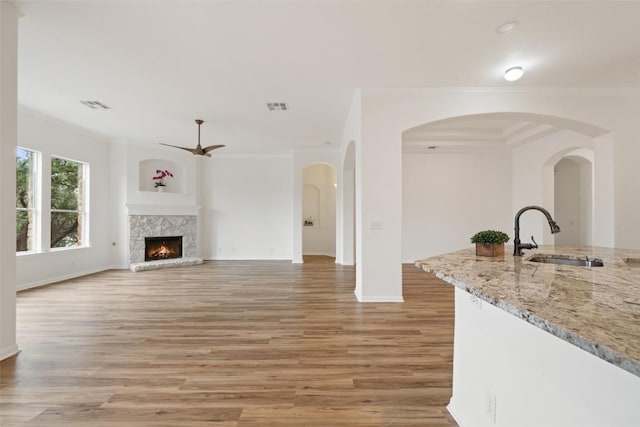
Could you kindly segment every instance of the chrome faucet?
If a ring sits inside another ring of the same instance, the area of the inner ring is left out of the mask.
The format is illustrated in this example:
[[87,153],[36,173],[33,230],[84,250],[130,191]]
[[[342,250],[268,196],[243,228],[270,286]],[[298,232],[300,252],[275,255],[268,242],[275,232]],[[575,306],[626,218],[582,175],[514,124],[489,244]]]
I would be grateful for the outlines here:
[[519,226],[520,217],[525,211],[532,210],[537,210],[543,213],[547,219],[552,233],[553,234],[560,232],[560,228],[553,219],[547,210],[538,206],[526,206],[518,211],[515,216],[514,239],[514,249],[513,256],[522,256],[523,254],[522,249],[534,249],[538,247],[532,235],[531,238],[534,243],[521,243],[519,235],[520,231],[520,224]]

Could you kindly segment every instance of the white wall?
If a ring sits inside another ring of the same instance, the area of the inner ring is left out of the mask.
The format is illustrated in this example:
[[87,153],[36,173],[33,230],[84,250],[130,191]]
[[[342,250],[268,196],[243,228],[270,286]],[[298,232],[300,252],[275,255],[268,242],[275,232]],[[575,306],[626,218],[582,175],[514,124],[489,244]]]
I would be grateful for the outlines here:
[[16,265],[15,261],[16,205],[15,193],[16,185],[16,165],[15,156],[17,136],[17,73],[18,11],[12,3],[1,1],[0,6],[0,166],[0,360],[15,354],[18,350],[16,342]]
[[112,213],[109,224],[109,233],[111,242],[110,251],[110,263],[112,267],[125,269],[129,267],[129,263],[128,250],[129,246],[128,231],[128,212],[126,207],[127,199],[127,185],[128,181],[127,170],[127,154],[128,146],[121,141],[119,142],[113,141],[110,147],[111,193],[111,211]]
[[[402,132],[423,124],[454,117],[495,112],[537,114],[571,121],[575,126],[569,128],[595,136],[594,148],[594,205],[607,207],[601,210],[595,209],[594,222],[594,244],[602,244],[640,248],[640,227],[636,226],[637,215],[640,210],[640,170],[637,166],[640,150],[637,140],[640,135],[640,124],[635,118],[640,116],[640,93],[628,90],[602,89],[477,89],[418,89],[396,90],[374,89],[361,91],[361,142],[356,144],[357,232],[357,295],[366,295],[371,300],[401,295],[401,276],[399,272],[401,257],[401,218],[399,193],[402,172],[400,150]],[[524,157],[513,163],[513,206],[519,208],[528,204],[548,205],[553,203],[553,170],[541,172]],[[552,235],[543,228],[543,215],[525,214],[525,228],[522,235],[544,233],[542,243],[553,243]],[[605,183],[597,178],[606,174],[614,170],[614,176]],[[371,230],[372,222],[383,223],[384,230]],[[528,181],[523,192],[517,190],[523,180]],[[605,135],[598,134],[599,129],[611,132]],[[598,198],[615,193],[609,200]],[[374,175],[373,170],[379,172],[385,170],[385,174]],[[542,189],[550,187],[551,191],[543,193]],[[616,240],[606,238],[615,235]]]
[[17,255],[17,290],[24,289],[110,268],[110,228],[105,224],[110,224],[112,212],[110,200],[110,172],[109,168],[110,144],[84,131],[53,119],[25,109],[20,109],[18,120],[18,145],[40,152],[43,165],[44,175],[41,189],[43,201],[43,222],[42,227],[43,237],[51,233],[46,210],[49,206],[50,182],[48,173],[51,156],[59,156],[89,164],[90,176],[89,200],[90,206],[90,247],[49,250],[45,245],[42,252]]
[[361,139],[355,141],[356,227],[356,296],[360,302],[402,302],[401,237],[402,203],[402,130],[395,120],[387,118],[385,113],[392,105],[385,103],[379,104],[374,100],[363,97],[361,111]]
[[[336,177],[339,187],[341,186],[342,176],[342,171],[338,165],[340,164],[338,152],[333,150],[296,150],[293,152],[292,179],[292,193],[293,198],[292,209],[293,209],[291,226],[293,239],[292,244],[292,263],[302,263],[303,245],[303,173],[306,168],[314,164],[320,163],[332,166],[338,172]],[[336,242],[341,241],[342,221],[342,215],[336,215]],[[342,200],[337,200],[336,210],[341,213],[342,209],[341,204]],[[335,262],[340,262],[337,258]]]
[[[337,199],[337,217],[336,262],[345,265],[353,265],[356,259],[357,226],[358,219],[355,214],[356,204],[355,187],[356,183],[355,168],[355,143],[361,139],[361,90],[356,90],[353,97],[351,107],[348,115],[340,145],[340,154],[337,169],[338,182]],[[361,288],[361,269],[356,268],[356,295],[362,295]]]
[[[589,427],[612,426],[637,426],[640,415],[638,400],[640,393],[640,378],[581,349],[535,326],[460,289],[455,288],[455,318],[453,382],[453,395],[448,408],[461,427],[509,427],[572,426]],[[487,411],[487,394],[493,395],[495,419]]]
[[346,148],[342,157],[342,169],[338,171],[338,181],[337,198],[338,202],[337,209],[337,231],[336,254],[336,262],[345,265],[353,265],[355,261],[355,242],[356,238],[355,233],[355,143],[351,139]]
[[582,218],[584,216],[581,209],[582,204],[581,199],[581,169],[579,163],[567,158],[563,158],[554,166],[554,210],[555,214],[554,218],[558,224],[562,224],[562,231],[555,236],[555,243],[559,245],[579,245],[583,243],[582,233],[583,229]]
[[[333,167],[323,164],[315,164],[306,168],[303,172],[304,191],[303,202],[303,219],[311,215],[315,218],[313,226],[303,226],[303,254],[312,255],[318,255],[335,256],[336,252],[336,185],[336,172]],[[317,206],[313,206],[315,201]]]
[[[554,166],[563,156],[588,149],[594,159],[593,180],[596,183],[593,200],[586,203],[593,203],[592,211],[594,215],[591,219],[594,229],[598,230],[598,235],[592,237],[590,243],[600,246],[614,246],[614,225],[613,208],[614,202],[611,195],[613,191],[614,170],[611,157],[614,149],[614,142],[609,140],[597,142],[600,138],[591,138],[573,131],[566,130],[516,148],[513,152],[513,212],[527,205],[538,205],[548,209],[555,217],[554,200]],[[534,212],[527,212],[521,216],[521,241],[529,242],[529,236],[534,235],[538,243],[551,244],[564,233],[565,226],[570,230],[569,219],[557,222],[562,231],[558,234],[552,235],[544,216]]]
[[203,163],[203,231],[202,240],[203,258],[208,259],[292,259],[292,205],[293,201],[292,168],[292,157],[287,156],[226,157],[217,156]]
[[[200,183],[198,171],[200,159],[189,153],[170,148],[159,146],[154,147],[136,145],[134,141],[118,140],[110,142],[109,163],[112,171],[111,190],[111,205],[113,218],[110,222],[110,232],[111,246],[110,250],[111,264],[114,268],[129,268],[129,257],[128,214],[156,215],[197,215],[199,226],[201,221],[199,209]],[[153,178],[157,169],[169,170],[175,177],[165,179],[166,186],[164,192],[158,192],[154,186]]]
[[581,244],[586,245],[593,245],[593,211],[594,207],[593,194],[593,161],[577,157],[573,159],[579,164],[580,170],[580,201],[581,223],[580,235],[581,237]]
[[[615,201],[615,212],[607,213],[615,216],[609,221],[615,225],[615,246],[621,248],[640,249],[640,228],[637,221],[640,216],[640,120],[640,92],[635,90],[635,96],[612,98],[602,101],[600,107],[610,110],[616,123],[611,127],[615,130],[613,137],[615,141],[613,157],[614,171],[614,184],[605,189]],[[602,232],[600,226],[595,226],[599,219],[594,217],[594,243]],[[604,184],[594,179],[595,194],[598,195],[598,188]],[[597,173],[599,167],[598,162],[594,161],[594,167]],[[596,141],[596,154],[600,147],[599,141]]]
[[481,230],[492,229],[504,231],[513,238],[511,206],[511,155],[509,151],[457,153],[433,150],[427,153],[406,152],[403,156],[403,177],[402,258],[405,263],[471,246],[470,239],[472,235]]
[[[154,205],[195,206],[197,189],[199,185],[196,180],[195,158],[192,154],[174,149],[162,148],[158,144],[158,148],[129,144],[126,149],[127,183],[126,182],[127,205]],[[167,187],[165,193],[159,193],[153,186],[153,177],[155,173],[155,165],[161,169],[167,168],[174,174],[174,178],[166,178]]]
[[580,168],[577,163],[567,158],[563,158],[554,166],[554,218],[558,224],[562,224],[562,232],[555,235],[555,243],[562,245],[579,245],[581,240],[581,230],[582,226],[581,222],[580,201]]

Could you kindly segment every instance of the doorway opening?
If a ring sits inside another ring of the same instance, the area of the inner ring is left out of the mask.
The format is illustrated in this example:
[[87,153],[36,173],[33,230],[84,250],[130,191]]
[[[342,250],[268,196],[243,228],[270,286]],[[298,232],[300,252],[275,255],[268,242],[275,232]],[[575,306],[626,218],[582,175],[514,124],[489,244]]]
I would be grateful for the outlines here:
[[303,170],[302,224],[302,256],[323,256],[335,258],[336,254],[336,171],[334,167],[323,163],[318,163],[309,166]]
[[554,165],[554,212],[557,223],[562,225],[562,233],[555,235],[555,244],[562,245],[592,245],[593,190],[593,162],[581,156],[570,155],[562,158]]

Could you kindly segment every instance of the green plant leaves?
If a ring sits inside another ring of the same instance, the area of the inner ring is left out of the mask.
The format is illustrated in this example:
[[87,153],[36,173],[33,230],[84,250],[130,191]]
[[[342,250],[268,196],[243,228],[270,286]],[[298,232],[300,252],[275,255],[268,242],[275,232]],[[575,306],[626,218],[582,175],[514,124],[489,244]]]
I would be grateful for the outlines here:
[[477,233],[471,237],[471,243],[484,244],[502,244],[508,242],[510,238],[506,233],[500,231],[492,230],[485,230]]

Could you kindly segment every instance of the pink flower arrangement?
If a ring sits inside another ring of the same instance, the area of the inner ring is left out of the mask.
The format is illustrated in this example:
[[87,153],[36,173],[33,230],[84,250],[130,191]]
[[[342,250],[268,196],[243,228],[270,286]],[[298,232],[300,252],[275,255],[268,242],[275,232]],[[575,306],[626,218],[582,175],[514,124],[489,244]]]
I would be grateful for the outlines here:
[[164,179],[166,177],[174,177],[174,176],[170,171],[166,170],[162,170],[158,169],[157,171],[156,169],[156,174],[157,175],[152,178],[155,182],[155,187],[164,186],[166,186]]

